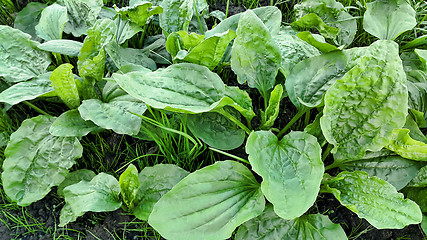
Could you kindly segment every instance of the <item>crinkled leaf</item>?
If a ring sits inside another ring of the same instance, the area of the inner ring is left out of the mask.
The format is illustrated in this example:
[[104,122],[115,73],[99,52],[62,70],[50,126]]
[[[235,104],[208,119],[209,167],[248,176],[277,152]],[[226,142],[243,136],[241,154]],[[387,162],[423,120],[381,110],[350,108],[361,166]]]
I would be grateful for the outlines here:
[[87,30],[94,25],[103,5],[103,0],[59,0],[57,3],[67,8],[68,15],[69,19],[65,26],[64,31],[69,34],[71,33],[74,37],[78,37],[87,33]]
[[413,139],[409,135],[409,129],[394,129],[392,133],[392,138],[390,144],[385,147],[393,151],[403,157],[409,159],[420,161],[427,161],[427,144]]
[[116,6],[116,11],[120,14],[127,16],[128,19],[132,22],[136,24],[141,27],[145,26],[149,17],[153,15],[162,13],[163,12],[163,8],[159,6],[156,6],[152,7],[152,3],[148,1],[144,1],[128,7],[118,8]]
[[[58,185],[57,190],[57,194],[61,196],[64,196],[63,190],[64,188],[74,184],[78,183],[83,180],[84,181],[91,181],[96,175],[92,170],[84,169],[80,169],[75,171],[71,172],[67,175],[62,183]],[[73,110],[71,111],[75,111],[77,110]]]
[[406,79],[401,61],[398,55],[398,47],[396,43],[388,40],[379,40],[371,45],[368,51],[358,64],[332,85],[326,93],[324,98],[325,104],[323,111],[324,115],[321,119],[321,128],[328,142],[335,145],[333,151],[335,160],[358,159],[364,156],[367,150],[378,151],[390,143],[393,129],[402,127],[406,121],[408,92],[405,86]]
[[60,98],[68,107],[72,109],[77,108],[80,104],[80,99],[78,90],[74,78],[72,71],[73,65],[69,64],[68,62],[57,67],[52,73],[49,78],[52,83],[52,86],[55,90],[55,92]]
[[382,40],[392,40],[399,36],[400,34],[413,28],[417,25],[416,16],[415,18],[416,12],[406,0],[377,0],[367,4],[367,9],[364,14],[363,19],[363,27],[365,31],[377,37]]
[[405,128],[409,130],[410,130],[409,135],[409,136],[415,140],[427,143],[427,135],[426,137],[422,131],[421,131],[419,126],[417,122],[414,119],[411,114],[408,114],[404,127]]
[[117,133],[120,134],[136,135],[139,132],[141,124],[141,118],[131,113],[134,113],[142,115],[145,111],[147,109],[146,105],[140,102],[122,101],[113,101],[105,103],[97,99],[91,99],[87,100],[84,100],[78,109],[82,118],[85,120],[89,120],[93,122],[97,125],[103,128],[107,129],[111,129]]
[[22,10],[18,12],[14,22],[14,28],[31,35],[32,39],[32,40],[37,41],[42,40],[37,36],[36,32],[35,27],[38,23],[43,9],[47,7],[47,5],[39,2],[29,2]]
[[259,185],[252,174],[245,166],[237,162],[228,160],[219,162],[201,169],[187,176],[176,185],[155,204],[148,221],[150,225],[158,231],[164,238],[171,239],[202,239],[206,240],[217,239],[225,239],[229,238],[237,227],[248,220],[261,214],[265,206],[265,200],[260,190]]
[[360,218],[364,218],[375,227],[379,229],[400,229],[408,225],[420,223],[422,218],[421,210],[416,203],[408,199],[404,199],[403,194],[397,192],[394,186],[379,178],[375,177],[369,177],[367,173],[361,171],[351,172],[344,171],[337,175],[334,180],[328,184],[329,189],[341,204],[357,214]]
[[68,169],[75,163],[75,159],[81,157],[83,149],[77,138],[71,137],[56,137],[49,134],[49,129],[55,118],[53,117],[41,115],[30,119],[24,120],[19,128],[10,137],[10,141],[4,152],[6,158],[3,164],[2,182],[5,192],[11,200],[15,201],[21,206],[26,206],[43,198],[51,189],[51,187],[59,185],[65,178],[68,173]]
[[317,38],[312,34],[309,32],[305,31],[297,34],[298,38],[317,48],[319,50],[324,53],[326,53],[337,50],[339,49],[335,46],[328,43],[324,41],[319,41],[319,39]]
[[63,227],[71,221],[74,221],[78,216],[82,216],[84,213],[89,211],[96,212],[116,211],[122,204],[119,198],[120,191],[119,182],[111,175],[104,173],[100,173],[90,181],[80,181],[80,182],[69,186],[63,189],[66,204],[61,212],[59,227]]
[[281,64],[279,69],[284,76],[287,77],[294,66],[299,62],[305,59],[316,56],[322,53],[316,48],[294,35],[286,34],[280,34],[272,36],[280,50],[282,59]]
[[69,56],[76,57],[78,56],[83,46],[83,43],[71,40],[53,40],[46,42],[38,46],[39,49],[50,52],[53,52]]
[[160,4],[163,9],[163,13],[159,15],[160,26],[165,32],[169,34],[173,32],[177,32],[182,30],[187,32],[190,21],[193,15],[193,0],[165,0]]
[[30,100],[34,99],[44,94],[53,92],[54,90],[50,85],[51,83],[49,79],[51,73],[49,72],[41,75],[31,80],[23,82],[18,83],[12,86],[0,93],[0,102],[4,102],[13,105],[17,104],[23,101]]
[[302,61],[295,65],[286,79],[285,85],[289,98],[296,107],[300,110],[305,107],[313,108],[319,106],[321,103],[324,95],[330,86],[334,84],[336,80],[341,78],[347,71],[347,63],[345,55],[341,52],[337,51],[309,58]]
[[57,4],[52,4],[44,9],[41,14],[39,22],[35,27],[36,32],[38,36],[46,41],[55,40],[61,39],[64,26],[68,20],[67,9]]
[[423,187],[427,187],[427,166],[425,166],[421,168],[413,179],[409,182],[407,186],[410,187],[419,187],[417,188]]
[[114,21],[117,27],[116,32],[116,40],[118,44],[123,44],[124,42],[132,37],[139,32],[142,31],[142,28],[136,24],[132,22],[125,17],[121,16],[118,16]]
[[240,18],[237,32],[237,36],[234,42],[231,55],[231,64],[232,70],[236,73],[239,83],[241,84],[247,81],[249,86],[253,88],[257,88],[263,97],[267,97],[266,95],[274,86],[277,73],[281,63],[281,58],[280,51],[267,28],[259,18],[255,14],[252,10],[247,10]]
[[[188,120],[187,125],[188,127],[194,135],[203,140],[207,144],[212,147],[217,148],[223,150],[231,150],[237,148],[242,145],[245,138],[245,131],[241,129],[234,123],[229,120],[229,119],[218,113],[212,112],[213,113],[207,112],[209,113],[195,114],[189,114],[187,117]],[[239,115],[237,119],[241,118]],[[236,117],[236,114],[233,115]]]
[[169,164],[158,164],[152,167],[145,167],[139,174],[140,187],[138,189],[136,197],[134,202],[135,206],[133,213],[136,217],[142,220],[147,221],[152,211],[153,207],[158,201],[161,197],[169,191],[180,181],[190,173],[175,165]]
[[261,215],[246,222],[239,227],[235,237],[236,240],[260,240],[283,239],[306,240],[343,240],[347,239],[346,234],[339,224],[335,224],[326,216],[319,214],[315,214],[305,215],[292,220],[286,220],[280,217],[275,213],[271,204],[268,204]]
[[124,172],[120,175],[119,180],[119,184],[121,192],[121,195],[125,204],[131,209],[133,208],[135,197],[136,199],[137,192],[140,186],[140,182],[138,176],[138,171],[136,167],[132,164],[130,164]]
[[256,115],[253,110],[252,104],[252,100],[248,93],[245,91],[238,88],[240,87],[230,87],[226,85],[225,86],[225,96],[233,100],[235,104],[232,105],[235,109],[239,111],[247,120],[249,123],[252,119],[252,118],[256,116]]
[[292,132],[288,134],[279,141],[277,137],[270,131],[257,131],[251,133],[246,144],[246,151],[249,155],[249,162],[251,163],[252,169],[262,177],[261,190],[269,201],[273,204],[276,214],[285,219],[292,219],[300,216],[306,212],[314,203],[319,192],[320,186],[324,171],[324,166],[321,157],[321,149],[315,137],[303,132]]
[[152,70],[156,70],[157,68],[156,63],[152,59],[148,57],[148,53],[144,50],[131,48],[124,48],[118,45],[116,42],[112,41],[105,47],[106,51],[118,69],[122,69],[120,68],[127,65],[131,65],[142,66],[148,68]]
[[37,47],[40,43],[30,40],[31,36],[18,30],[5,25],[0,25],[0,47],[1,51],[0,56],[0,77],[4,77],[7,82],[18,82],[27,80],[36,77],[45,72],[51,61],[47,52],[38,49]]
[[[188,33],[184,31],[180,31],[176,33],[181,37],[184,49],[191,51],[191,50],[202,42],[205,38],[205,36],[204,35],[200,35],[196,33],[192,32],[193,33]],[[168,38],[169,40],[169,37]]]
[[[413,80],[409,76],[406,84],[408,89],[408,107],[411,109],[418,111],[422,113],[425,120],[427,119],[427,81],[425,82],[413,82]],[[414,73],[416,71],[410,71],[412,72],[408,74]]]
[[78,109],[74,109],[63,113],[55,120],[49,130],[50,134],[54,136],[69,137],[81,137],[85,136],[89,133],[94,131],[98,131],[103,130],[91,121],[85,121],[80,115]]
[[260,128],[263,129],[270,129],[274,124],[274,123],[278,116],[280,109],[280,102],[282,99],[283,92],[284,90],[282,85],[278,84],[273,90],[270,95],[268,106],[264,112],[261,111],[261,124]]
[[315,29],[324,37],[330,39],[334,39],[338,36],[339,29],[326,25],[321,18],[314,13],[310,13],[306,15],[305,15],[290,25],[294,27],[302,30],[314,28]]

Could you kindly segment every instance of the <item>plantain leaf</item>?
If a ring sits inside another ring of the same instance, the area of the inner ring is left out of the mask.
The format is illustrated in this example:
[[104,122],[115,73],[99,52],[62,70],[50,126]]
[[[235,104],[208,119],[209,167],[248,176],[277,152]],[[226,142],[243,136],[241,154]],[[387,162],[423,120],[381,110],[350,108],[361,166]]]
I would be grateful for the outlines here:
[[119,180],[120,192],[124,202],[130,210],[131,209],[132,209],[134,205],[134,201],[136,197],[138,189],[140,186],[140,182],[138,176],[138,171],[136,167],[132,164],[130,164],[124,172],[120,175]]
[[68,62],[57,67],[52,73],[49,78],[52,83],[52,86],[55,90],[55,92],[60,98],[68,107],[72,109],[77,108],[80,104],[80,99],[78,90],[74,78],[72,71],[73,65],[69,64]]
[[414,160],[419,161],[427,161],[427,144],[413,139],[409,135],[410,129],[394,129],[392,133],[392,139],[389,145],[385,147],[393,151],[401,156],[405,158]]
[[40,19],[41,13],[43,9],[47,7],[47,5],[39,2],[29,2],[22,10],[17,13],[14,23],[14,28],[20,30],[25,33],[30,34],[32,38],[32,40],[36,41],[40,41],[41,39],[37,36],[36,32],[35,27],[38,23]]
[[292,23],[291,22],[291,26],[302,30],[314,28],[315,29],[324,37],[330,39],[335,39],[339,33],[339,29],[326,25],[320,17],[314,13],[310,13],[308,14],[303,16],[296,21]]
[[175,32],[181,31],[187,31],[188,27],[193,15],[193,0],[163,0],[160,6],[163,8],[163,13],[159,15],[160,27],[168,34]]
[[36,32],[39,37],[46,41],[55,40],[61,39],[64,27],[64,26],[68,20],[67,9],[57,4],[52,4],[44,9],[41,14],[39,22],[35,27]]
[[81,137],[85,136],[89,133],[95,131],[99,131],[103,130],[91,121],[85,121],[80,115],[78,109],[74,109],[63,113],[53,122],[49,130],[50,134],[54,136],[67,137]]
[[38,46],[38,48],[45,51],[57,53],[69,56],[76,57],[78,56],[83,46],[84,45],[80,42],[75,41],[71,40],[53,40],[46,42]]
[[270,129],[273,125],[279,114],[280,108],[280,101],[282,100],[283,92],[283,86],[279,83],[273,90],[270,95],[268,106],[264,112],[261,111],[261,124],[260,128],[263,129]]
[[138,3],[134,5],[131,5],[128,7],[119,8],[115,7],[115,10],[120,14],[127,17],[130,21],[136,24],[141,27],[145,26],[150,16],[152,16],[156,14],[159,14],[163,12],[163,8],[159,6],[152,7],[152,3],[148,1],[143,1],[145,2]]
[[118,16],[114,21],[117,27],[116,34],[116,40],[118,44],[122,44],[127,40],[131,38],[136,34],[141,31],[143,29],[136,24],[127,19],[126,17],[122,16]]
[[246,167],[239,163],[232,161],[222,161],[196,171],[186,177],[177,184],[156,203],[150,216],[148,222],[154,228],[166,239],[202,239],[206,240],[217,239],[225,239],[229,238],[237,227],[248,220],[261,214],[265,206],[265,200],[260,190],[259,185],[252,174]]
[[[63,190],[64,188],[74,184],[78,183],[83,180],[84,181],[91,181],[96,175],[93,171],[86,169],[80,169],[69,173],[61,184],[59,184],[57,190],[57,194],[61,196],[64,196]],[[73,110],[71,111],[75,111],[77,110]]]
[[249,155],[249,162],[251,163],[252,169],[262,177],[261,190],[269,201],[273,204],[276,214],[285,219],[292,219],[300,216],[306,212],[314,203],[318,195],[324,171],[324,166],[321,157],[321,149],[315,137],[303,132],[291,132],[280,140],[270,131],[257,131],[251,133],[246,144],[246,151]]

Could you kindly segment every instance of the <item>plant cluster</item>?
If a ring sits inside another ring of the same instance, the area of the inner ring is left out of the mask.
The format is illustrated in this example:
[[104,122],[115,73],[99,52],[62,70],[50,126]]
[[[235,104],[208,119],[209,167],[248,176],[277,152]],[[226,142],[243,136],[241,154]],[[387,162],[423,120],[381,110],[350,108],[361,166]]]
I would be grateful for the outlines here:
[[[427,172],[427,138],[425,134],[427,115],[427,50],[422,49],[427,43],[426,35],[407,42],[395,40],[403,33],[419,26],[415,10],[407,0],[376,0],[359,6],[364,9],[363,22],[350,14],[349,9],[334,0],[307,0],[295,5],[296,20],[289,24],[282,23],[282,12],[275,6],[261,7],[231,16],[218,11],[209,12],[206,0],[175,0],[151,1],[131,0],[128,7],[104,8],[101,0],[60,0],[49,6],[39,3],[31,3],[19,13],[13,27],[0,25],[0,75],[4,88],[0,94],[0,102],[4,103],[1,119],[2,137],[7,138],[1,177],[4,190],[9,198],[21,206],[26,206],[45,197],[54,186],[67,204],[62,208],[59,226],[64,226],[86,213],[112,211],[122,208],[147,222],[166,239],[228,239],[235,233],[234,239],[347,239],[343,229],[320,213],[308,212],[320,193],[331,193],[344,206],[379,229],[396,229],[426,221]],[[84,153],[80,140],[86,135],[108,130],[146,140],[160,141],[158,129],[188,138],[188,152],[196,151],[203,144],[234,159],[217,162],[191,173],[173,164],[160,164],[145,167],[141,172],[131,163],[118,179],[107,173],[98,173],[85,169],[69,172],[75,162]],[[9,120],[6,112],[12,105],[25,103],[42,114],[22,122],[21,126],[8,137],[6,131]],[[55,117],[28,102],[34,100],[61,101],[70,109]],[[277,121],[285,97],[298,109],[296,115],[283,127]],[[177,115],[192,133],[161,124],[154,117],[162,113],[166,119]],[[351,47],[362,22],[364,32],[376,39],[370,46]],[[240,86],[248,85],[248,89],[227,85],[217,73],[231,67]],[[243,147],[248,156],[248,160],[223,152]],[[158,25],[164,33],[149,37],[146,30],[150,24]],[[218,23],[209,29],[205,21],[214,17]],[[262,107],[255,110],[253,103],[260,99]],[[300,132],[290,130],[299,122]],[[324,171],[340,168],[339,174]]]

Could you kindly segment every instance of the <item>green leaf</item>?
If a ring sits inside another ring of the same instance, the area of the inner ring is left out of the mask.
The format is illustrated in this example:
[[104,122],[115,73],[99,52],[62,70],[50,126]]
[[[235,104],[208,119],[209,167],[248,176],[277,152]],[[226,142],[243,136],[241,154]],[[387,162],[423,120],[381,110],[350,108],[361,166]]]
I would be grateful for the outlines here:
[[[67,175],[62,183],[58,185],[57,191],[57,195],[64,196],[63,190],[64,188],[74,184],[78,183],[83,180],[84,181],[91,181],[96,175],[93,171],[86,169],[81,169],[71,172]],[[71,110],[74,111],[76,110]]]
[[60,115],[53,123],[49,130],[50,134],[54,136],[69,137],[81,137],[85,136],[89,133],[95,131],[99,131],[103,129],[99,127],[91,121],[85,121],[80,115],[78,109],[74,109],[65,112]]
[[0,49],[2,49],[0,56],[0,77],[4,77],[7,82],[18,82],[27,80],[36,77],[45,72],[51,62],[48,53],[40,50],[37,47],[40,43],[30,40],[31,36],[18,30],[5,25],[0,25]]
[[425,196],[426,196],[427,192],[427,188],[419,188],[407,187],[402,190],[402,192],[407,198],[412,200],[416,202],[420,208],[423,213],[427,212],[427,200]]
[[[204,35],[200,35],[196,33],[192,32],[191,34],[184,31],[178,31],[177,34],[181,37],[183,45],[185,49],[191,51],[193,48],[202,43],[205,38],[205,36]],[[169,37],[168,38],[169,40]]]
[[29,2],[22,10],[18,12],[14,22],[14,28],[31,35],[32,39],[32,40],[37,41],[42,40],[37,36],[36,32],[35,27],[38,23],[40,19],[41,13],[43,9],[47,7],[47,5],[39,2]]
[[416,176],[418,171],[421,167],[417,163],[401,157],[399,156],[389,155],[387,156],[382,156],[369,158],[368,159],[366,155],[363,160],[359,160],[350,162],[346,162],[339,166],[340,170],[351,171],[363,171],[368,173],[370,177],[374,176],[382,179],[388,182],[394,186],[398,191],[404,187]]
[[[234,100],[234,98],[226,97],[227,91],[225,85],[217,74],[212,72],[207,67],[189,63],[181,63],[179,64],[174,64],[164,69],[160,69],[156,71],[148,73],[140,72],[131,72],[123,75],[119,74],[113,74],[113,77],[123,90],[124,90],[132,96],[155,108],[184,113],[198,113],[207,112],[219,109],[229,104],[243,114],[251,112],[253,113],[252,108],[244,110],[247,105],[237,105],[241,103]],[[233,94],[243,101],[247,100],[246,94],[234,91]]]
[[324,37],[330,39],[334,39],[338,36],[339,29],[326,25],[320,17],[313,13],[310,13],[300,18],[296,21],[291,24],[292,27],[298,28],[303,30],[308,29],[314,28],[315,29]]
[[44,94],[53,92],[54,90],[50,85],[49,75],[52,73],[48,72],[28,81],[18,83],[12,86],[0,93],[0,102],[4,102],[13,105],[17,104],[23,101],[30,100],[34,99]]
[[78,90],[74,78],[72,71],[73,65],[69,64],[68,62],[57,67],[52,73],[49,78],[52,83],[52,86],[55,90],[55,92],[66,105],[71,109],[77,108],[80,104],[80,99]]
[[270,129],[274,124],[274,123],[278,116],[280,109],[280,102],[282,99],[283,92],[284,90],[282,85],[278,84],[273,90],[270,95],[268,106],[264,112],[261,111],[261,124],[260,128],[263,129]]
[[261,215],[246,222],[239,227],[235,237],[236,240],[259,240],[282,239],[307,240],[346,240],[347,238],[345,233],[339,224],[335,224],[326,216],[319,214],[315,214],[305,215],[292,220],[286,220],[278,216],[273,210],[273,206],[269,203]]
[[401,156],[405,158],[414,160],[419,161],[427,161],[427,144],[413,139],[409,135],[410,129],[394,129],[392,133],[392,138],[390,144],[385,147],[393,151]]
[[419,188],[423,187],[427,187],[427,166],[425,166],[421,168],[416,175],[408,184],[407,186],[410,187],[415,187]]
[[138,24],[133,23],[125,17],[121,16],[118,16],[114,21],[117,27],[115,35],[116,35],[116,40],[118,44],[123,44],[124,42],[132,37],[143,29],[137,25]]
[[36,32],[38,36],[46,41],[55,40],[61,39],[64,26],[68,20],[67,9],[57,4],[52,4],[44,9],[41,14],[39,22],[35,27]]
[[114,39],[114,34],[116,31],[116,27],[113,21],[109,19],[101,19],[96,22],[92,28],[88,30],[87,37],[84,39],[83,46],[78,57],[78,67],[79,73],[81,77],[90,79],[92,81],[100,81],[104,75],[105,63],[105,52],[104,47],[110,42]]
[[82,118],[87,121],[88,120],[92,121],[97,125],[105,129],[111,129],[117,133],[120,134],[136,135],[139,132],[141,124],[141,118],[131,113],[134,113],[142,115],[145,111],[147,109],[146,105],[140,102],[120,101],[112,101],[108,103],[105,103],[97,99],[91,99],[87,100],[84,100],[78,109]]
[[75,41],[71,40],[53,40],[46,42],[38,46],[38,48],[45,51],[57,53],[69,56],[76,57],[78,56],[83,46],[84,45],[80,42]]
[[406,80],[401,61],[398,55],[398,45],[394,42],[386,40],[379,40],[371,45],[366,54],[355,67],[345,74],[343,78],[339,79],[329,89],[324,96],[325,106],[323,110],[324,115],[321,119],[321,128],[328,142],[335,146],[332,151],[336,160],[357,160],[364,156],[367,149],[374,152],[379,150],[390,143],[393,129],[402,127],[406,121],[408,92],[405,86]]
[[341,204],[357,214],[360,218],[364,218],[377,229],[400,229],[408,225],[420,223],[422,218],[421,210],[416,203],[408,199],[404,199],[403,194],[397,192],[393,186],[380,178],[374,177],[369,177],[367,173],[360,171],[354,172],[342,172],[335,177],[335,180],[329,183],[329,189]]
[[77,138],[72,138],[56,137],[49,134],[49,129],[55,118],[43,115],[29,119],[23,121],[21,126],[10,136],[10,140],[4,152],[6,158],[3,164],[2,182],[5,192],[10,199],[21,206],[26,206],[43,198],[50,191],[51,187],[59,185],[65,178],[68,173],[68,169],[75,163],[75,159],[81,157],[83,149]]
[[283,33],[285,34],[280,34],[273,36],[273,38],[278,46],[280,50],[282,59],[281,64],[279,69],[284,76],[287,77],[294,66],[299,62],[305,59],[312,57],[317,56],[322,53],[316,48],[294,35],[287,34]]
[[68,12],[69,22],[67,22],[63,31],[69,34],[71,33],[74,37],[79,37],[82,35],[86,34],[88,29],[94,25],[103,5],[103,0],[90,0],[92,1],[84,0],[58,0],[57,2],[58,4],[66,7]]
[[181,31],[187,31],[190,22],[193,15],[193,0],[165,0],[160,4],[163,9],[163,13],[159,15],[160,27],[168,34],[175,32]]
[[323,41],[323,42],[318,39],[314,37],[314,35],[309,32],[305,31],[297,34],[298,38],[317,48],[319,50],[324,53],[327,53],[332,51],[339,50],[336,46],[330,44]]
[[[425,136],[423,132],[420,129],[417,122],[414,119],[411,114],[408,114],[404,127],[405,128],[409,130],[410,130],[409,135],[409,136],[415,140],[427,143],[427,136]],[[424,121],[424,118],[423,119]]]
[[239,111],[247,120],[247,122],[250,122],[256,115],[253,110],[252,104],[252,100],[248,93],[245,91],[238,88],[240,87],[230,87],[226,85],[225,86],[225,96],[233,100],[235,104],[232,105],[235,109]]
[[[89,211],[96,212],[116,211],[122,204],[119,198],[120,191],[119,182],[111,175],[104,173],[100,173],[90,181],[80,181],[80,182],[69,186],[63,189],[66,204],[61,212],[59,227],[62,227],[69,223],[71,219],[75,220],[78,216],[82,216],[84,213]],[[68,218],[69,214],[73,216],[73,218]]]
[[136,167],[132,164],[130,164],[124,172],[120,175],[119,180],[119,184],[121,192],[122,197],[124,202],[128,207],[128,208],[132,209],[134,205],[134,201],[136,197],[137,193],[138,190],[140,186],[140,182],[138,176],[138,171]]
[[105,47],[106,51],[118,69],[120,69],[124,66],[134,65],[137,66],[142,66],[148,68],[152,70],[156,70],[157,68],[156,63],[152,59],[148,57],[148,53],[144,50],[131,48],[124,48],[118,45],[116,42],[112,41]]
[[280,140],[270,131],[257,131],[251,133],[246,144],[246,151],[249,155],[249,160],[253,170],[263,178],[261,185],[261,190],[269,201],[273,204],[276,214],[285,219],[292,219],[300,216],[306,212],[314,203],[319,192],[320,186],[324,171],[324,166],[321,157],[321,149],[315,137],[303,132],[291,132]]
[[162,196],[172,189],[176,184],[190,173],[175,165],[169,164],[158,164],[152,167],[146,167],[139,173],[139,177],[140,187],[139,187],[134,201],[135,205],[133,212],[136,218],[146,221],[148,221],[149,216],[151,213],[154,206]]
[[416,12],[406,0],[377,0],[367,4],[367,9],[364,14],[363,19],[363,27],[365,31],[377,37],[382,40],[393,40],[400,35],[400,34],[413,28],[417,25],[416,16]]
[[345,56],[341,51],[336,51],[305,59],[294,66],[286,80],[285,85],[289,98],[299,111],[305,107],[313,108],[319,106],[322,102],[323,96],[330,86],[334,84],[336,80],[341,78],[347,71],[347,61]]
[[153,15],[162,13],[163,12],[163,8],[159,6],[152,7],[152,3],[147,1],[143,1],[145,2],[138,3],[134,5],[131,5],[128,7],[119,8],[115,7],[115,10],[120,14],[127,17],[130,21],[136,24],[141,27],[145,26],[149,17]]
[[248,220],[261,214],[265,206],[265,200],[260,190],[259,185],[250,171],[243,165],[237,162],[231,161],[222,161],[196,171],[187,176],[176,185],[157,202],[153,209],[148,221],[150,225],[154,228],[166,239],[202,239],[206,240],[217,239],[225,239],[229,238],[237,227]]
[[237,36],[234,42],[231,54],[231,64],[232,70],[236,73],[239,83],[241,84],[247,81],[250,88],[257,88],[263,97],[266,98],[268,93],[274,86],[277,73],[280,66],[281,60],[280,50],[274,41],[268,29],[256,15],[253,11],[248,10],[240,17],[239,24],[237,31]]
[[[222,115],[218,113],[212,112],[213,113],[207,112],[209,113],[195,114],[189,114],[187,117],[188,120],[187,125],[188,127],[195,136],[203,140],[207,144],[212,147],[223,150],[231,150],[237,148],[242,145],[245,139],[245,131],[241,129],[235,124],[227,118]],[[233,116],[236,117],[238,113]],[[239,116],[237,119],[241,118]]]

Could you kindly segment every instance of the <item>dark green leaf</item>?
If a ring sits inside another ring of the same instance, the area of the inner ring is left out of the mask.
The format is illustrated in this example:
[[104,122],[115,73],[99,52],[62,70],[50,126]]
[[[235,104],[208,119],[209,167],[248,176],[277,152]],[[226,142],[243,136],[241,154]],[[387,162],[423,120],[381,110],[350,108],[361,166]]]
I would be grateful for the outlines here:
[[29,2],[17,15],[14,22],[14,28],[31,35],[32,39],[32,40],[37,41],[42,40],[37,36],[36,32],[35,27],[38,24],[40,17],[42,11],[47,5],[40,2]]

